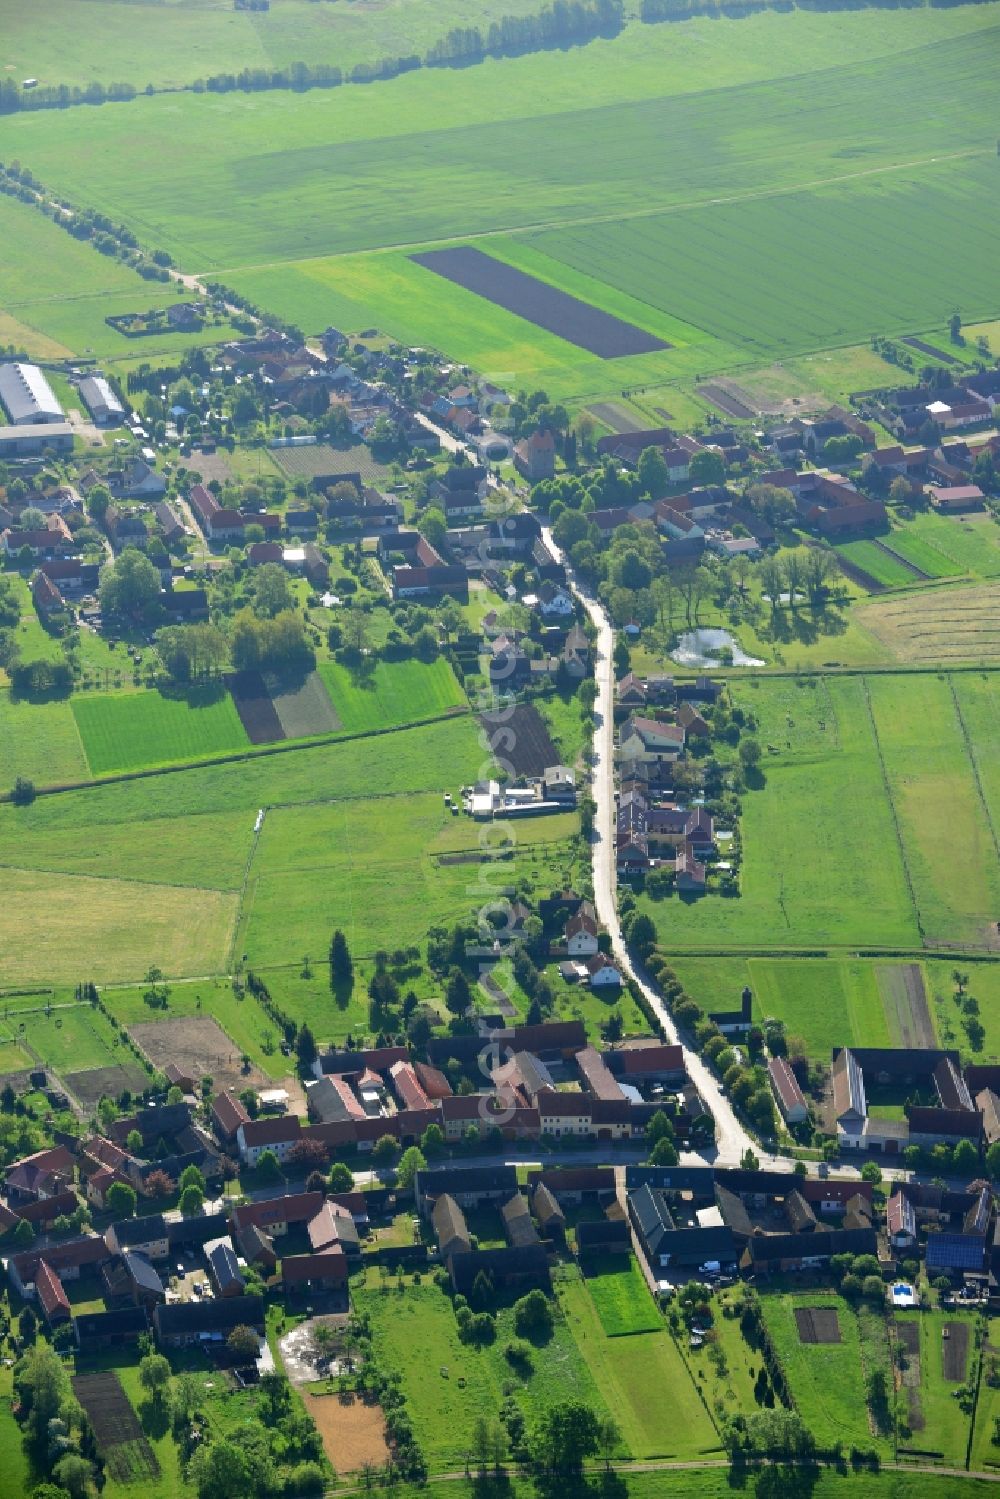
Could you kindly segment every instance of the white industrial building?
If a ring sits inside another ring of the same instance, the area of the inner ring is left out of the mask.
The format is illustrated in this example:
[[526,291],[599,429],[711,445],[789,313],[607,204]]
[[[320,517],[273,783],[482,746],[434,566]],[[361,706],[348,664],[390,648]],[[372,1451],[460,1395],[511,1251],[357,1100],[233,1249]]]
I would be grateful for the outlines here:
[[12,425],[33,425],[65,422],[65,414],[43,372],[36,366],[24,363],[7,363],[0,366],[0,400]]
[[107,380],[102,375],[92,375],[82,380],[79,385],[79,393],[95,423],[99,425],[116,425],[122,422],[125,416],[124,407]]

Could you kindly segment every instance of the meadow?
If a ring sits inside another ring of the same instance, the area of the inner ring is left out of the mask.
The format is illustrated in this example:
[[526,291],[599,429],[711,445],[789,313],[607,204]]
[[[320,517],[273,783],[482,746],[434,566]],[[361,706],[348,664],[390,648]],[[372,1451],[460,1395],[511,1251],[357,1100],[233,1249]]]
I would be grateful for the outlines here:
[[12,697],[9,691],[0,691],[0,788],[9,789],[20,775],[38,784],[57,783],[86,778],[88,767],[73,712],[68,700],[57,700],[35,703]]
[[41,1058],[43,1064],[60,1072],[67,1072],[113,1066],[120,1062],[133,1060],[131,1054],[122,1051],[120,1040],[104,1015],[92,1006],[79,1004],[58,1004],[46,1012],[41,999],[14,998],[3,1003],[6,1025]]
[[911,530],[896,526],[884,540],[885,545],[906,561],[911,563],[931,578],[940,578],[954,576],[962,570],[953,559],[940,550],[924,537],[916,534]]
[[[873,1444],[883,1452],[887,1449],[886,1439],[872,1436],[863,1392],[863,1364],[857,1316],[845,1300],[821,1289],[813,1294],[803,1291],[766,1294],[760,1299],[765,1322],[787,1377],[797,1409],[819,1445],[828,1447],[839,1441],[849,1447],[852,1442],[869,1450]],[[794,1314],[796,1307],[832,1307],[837,1311],[841,1342],[826,1344],[804,1344],[800,1341]],[[877,1323],[883,1344],[886,1337],[883,1323]]]
[[[261,806],[300,806],[299,822],[313,822],[304,805],[336,795],[340,823],[323,825],[339,835],[357,812],[364,837],[376,830],[387,803],[370,793],[433,792],[424,799],[436,811],[432,832],[442,831],[444,813],[441,791],[473,776],[484,760],[471,718],[403,731],[383,737],[286,751],[228,764],[194,768],[46,796],[25,807],[0,806],[0,864],[4,869],[6,911],[24,939],[0,950],[0,985],[135,981],[154,963],[172,977],[218,973],[226,968],[257,814]],[[315,884],[317,838],[312,839],[297,872],[293,845],[279,856],[271,888],[290,903],[263,921],[263,947],[296,964],[304,951],[321,951],[329,937],[333,893]],[[470,881],[470,866],[437,867],[411,837],[406,849],[420,858],[441,915],[454,909],[447,891],[465,890]],[[557,878],[562,844],[528,857],[528,867]],[[381,863],[383,877],[392,869],[399,890],[406,893],[411,877],[389,846]],[[343,882],[358,851],[338,842],[328,855]],[[371,883],[368,909],[381,910],[386,887]],[[418,919],[415,900],[408,919],[422,937],[430,920],[426,912]],[[463,896],[465,910],[476,898]],[[283,926],[292,940],[280,940]]]
[[893,546],[904,537],[925,542],[954,563],[952,570],[985,579],[1000,575],[1000,530],[990,514],[974,513],[962,516],[946,516],[929,510],[915,514],[911,521],[897,523],[892,532]]
[[926,588],[853,606],[852,619],[869,638],[874,637],[895,659],[906,664],[1000,663],[1000,625],[996,611],[1000,600],[1000,585],[996,581]]
[[392,727],[441,714],[465,704],[464,696],[448,661],[440,657],[427,664],[417,660],[379,661],[370,677],[360,680],[345,667],[335,662],[322,662],[317,669],[328,690],[342,728],[351,732]]
[[888,588],[906,587],[918,582],[917,575],[897,557],[891,555],[870,540],[857,540],[836,545],[835,552],[849,563],[861,569],[877,582]]
[[153,1010],[144,1000],[144,986],[104,986],[100,997],[116,1019],[124,1025],[203,1014],[211,1016],[233,1041],[240,1052],[245,1052],[265,1074],[278,1078],[288,1075],[289,1063],[279,1050],[280,1038],[274,1025],[251,995],[236,996],[227,977],[218,977],[213,979],[201,978],[170,983],[166,1010]]
[[249,748],[249,741],[230,694],[221,688],[207,694],[194,692],[186,696],[167,696],[154,690],[74,698],[71,705],[91,771],[99,775],[212,756]]

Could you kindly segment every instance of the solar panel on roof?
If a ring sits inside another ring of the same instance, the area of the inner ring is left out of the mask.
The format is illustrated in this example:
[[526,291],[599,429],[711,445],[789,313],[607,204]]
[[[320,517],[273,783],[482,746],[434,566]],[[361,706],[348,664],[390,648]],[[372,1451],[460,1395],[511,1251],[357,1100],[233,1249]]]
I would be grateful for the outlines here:
[[960,1270],[975,1270],[982,1267],[984,1255],[984,1242],[980,1239],[955,1235],[938,1234],[930,1235],[927,1242],[926,1263],[929,1268],[948,1268]]

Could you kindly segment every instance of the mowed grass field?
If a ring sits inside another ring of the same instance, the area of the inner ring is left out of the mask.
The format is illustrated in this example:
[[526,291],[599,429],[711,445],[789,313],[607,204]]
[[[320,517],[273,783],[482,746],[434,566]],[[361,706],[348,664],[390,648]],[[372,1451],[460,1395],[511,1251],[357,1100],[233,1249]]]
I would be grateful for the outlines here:
[[35,703],[11,697],[10,691],[0,691],[0,789],[10,789],[19,775],[40,784],[60,783],[87,778],[88,765],[71,704],[65,700]]
[[876,582],[887,588],[912,586],[919,581],[917,574],[898,557],[891,555],[870,540],[858,540],[839,544],[834,549],[837,555],[865,572]]
[[134,1060],[129,1052],[123,1052],[120,1040],[104,1015],[92,1006],[78,1004],[56,1005],[47,1015],[43,1008],[31,1007],[43,1003],[20,998],[5,1004],[6,1023],[19,1039],[26,1041],[41,1058],[44,1064],[64,1073],[116,1065],[120,1062]]
[[172,698],[154,690],[73,698],[72,709],[91,771],[95,775],[131,770],[249,749],[249,741],[229,692],[220,687],[216,693]]
[[894,658],[906,664],[1000,663],[1000,584],[995,581],[918,589],[889,598],[879,598],[852,607],[854,621],[884,646]]
[[465,698],[449,662],[440,657],[431,663],[409,660],[378,663],[369,679],[358,679],[345,667],[335,662],[324,662],[317,669],[326,686],[343,730],[352,732],[396,726],[437,715],[465,705]]
[[[152,963],[173,977],[213,974],[225,970],[257,813],[262,806],[300,806],[333,795],[365,809],[374,786],[387,793],[427,792],[443,818],[441,792],[472,777],[484,761],[471,718],[403,731],[375,739],[303,748],[235,763],[202,767],[41,797],[28,807],[0,806],[0,853],[7,919],[22,940],[0,945],[0,988],[38,982],[72,984],[87,978],[109,983],[136,981]],[[273,908],[272,946],[283,921],[295,940],[281,961],[300,961],[302,952],[322,953],[329,939],[333,907],[316,888],[318,858],[305,856],[297,865],[293,845],[279,858],[281,890],[288,909]],[[365,850],[336,846],[329,856],[345,880],[352,860],[362,863]],[[476,876],[475,866],[455,866],[444,874],[457,888]],[[368,894],[370,910],[384,911],[385,883]],[[392,864],[403,893],[412,879],[401,859]],[[314,852],[322,837],[317,831],[308,845]],[[418,925],[415,900],[408,920]],[[393,826],[385,825],[381,836],[396,835]],[[430,921],[424,911],[419,936]]]
[[643,1276],[634,1257],[630,1255],[620,1261],[610,1256],[601,1266],[598,1273],[588,1274],[585,1282],[605,1333],[612,1337],[663,1330],[663,1321],[654,1304]]
[[[956,708],[965,675],[882,674],[866,676],[772,682],[763,677],[734,686],[734,697],[758,717],[764,786],[744,796],[742,827],[744,856],[739,897],[642,899],[669,950],[771,947],[775,949],[867,947],[917,950],[922,946],[995,947],[995,916],[1000,907],[1000,869],[992,823],[976,769],[988,763],[996,677],[974,677],[969,709],[975,731],[967,729]],[[954,877],[952,854],[961,847],[962,879]],[[992,765],[988,783],[995,797]]]
[[666,1329],[609,1339],[587,1286],[574,1270],[558,1277],[556,1288],[560,1309],[577,1348],[592,1372],[621,1431],[627,1449],[637,1459],[670,1458],[689,1460],[718,1451],[718,1437],[681,1355]]

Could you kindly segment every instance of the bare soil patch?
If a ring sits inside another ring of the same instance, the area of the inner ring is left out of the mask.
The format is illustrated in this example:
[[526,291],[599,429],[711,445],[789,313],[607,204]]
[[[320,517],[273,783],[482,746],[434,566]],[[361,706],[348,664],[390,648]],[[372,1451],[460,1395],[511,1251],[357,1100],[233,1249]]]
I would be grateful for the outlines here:
[[286,735],[263,677],[259,672],[242,672],[227,676],[225,680],[244,728],[252,745],[284,740]]
[[159,1464],[116,1373],[112,1371],[74,1377],[71,1382],[74,1393],[86,1412],[92,1424],[98,1449],[106,1461],[108,1472],[119,1482],[158,1477],[160,1472]]
[[918,963],[902,965],[884,965],[877,968],[877,981],[895,1044],[907,1048],[934,1048],[936,1041],[924,980],[923,970]]
[[944,1325],[942,1340],[942,1356],[944,1379],[950,1382],[961,1383],[966,1377],[969,1343],[969,1325],[964,1322],[949,1322]]
[[285,737],[290,739],[326,734],[339,730],[342,726],[323,681],[315,670],[305,675],[292,678],[282,678],[273,674],[266,675],[263,680]]
[[155,1067],[161,1070],[171,1061],[197,1079],[206,1075],[212,1075],[218,1091],[231,1087],[262,1086],[266,1080],[260,1070],[252,1066],[248,1074],[242,1071],[241,1051],[212,1017],[195,1015],[134,1024],[130,1028],[131,1034],[146,1053]]
[[669,349],[671,345],[643,329],[614,316],[468,245],[449,249],[425,252],[409,257],[412,261],[492,303],[603,359],[649,353]]
[[642,424],[630,413],[616,402],[599,402],[590,406],[586,409],[599,421],[613,432],[618,434],[634,432],[642,430]]
[[515,776],[541,775],[545,769],[560,764],[559,756],[544,722],[533,705],[517,705],[512,713],[482,714],[479,720],[490,740],[490,746],[501,763],[507,765]]
[[291,476],[308,478],[321,489],[326,479],[332,484],[342,478],[359,475],[363,482],[375,484],[390,476],[391,468],[374,460],[364,443],[338,448],[324,442],[301,447],[272,450],[272,455],[279,467]]
[[842,1342],[837,1311],[833,1308],[816,1308],[795,1308],[795,1318],[800,1340],[804,1344],[833,1344]]
[[184,461],[187,468],[199,475],[201,482],[207,485],[212,479],[223,483],[232,477],[232,469],[225,451],[217,448],[213,453],[205,453],[195,448]]
[[64,1082],[83,1107],[93,1109],[102,1097],[116,1099],[125,1091],[140,1092],[148,1085],[149,1079],[140,1067],[133,1064],[90,1069],[63,1075]]
[[752,420],[756,415],[756,411],[746,393],[730,382],[728,389],[716,381],[696,387],[697,393],[710,403],[726,414],[741,420]]
[[378,1405],[369,1405],[356,1398],[342,1399],[339,1395],[321,1396],[304,1392],[303,1398],[308,1412],[320,1433],[327,1456],[338,1473],[357,1471],[367,1463],[382,1465],[389,1456],[383,1413]]

